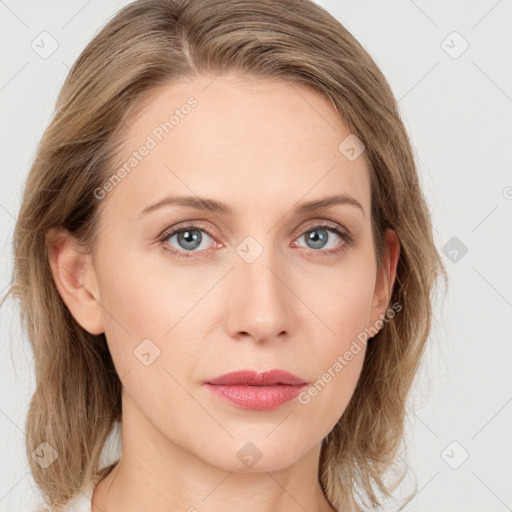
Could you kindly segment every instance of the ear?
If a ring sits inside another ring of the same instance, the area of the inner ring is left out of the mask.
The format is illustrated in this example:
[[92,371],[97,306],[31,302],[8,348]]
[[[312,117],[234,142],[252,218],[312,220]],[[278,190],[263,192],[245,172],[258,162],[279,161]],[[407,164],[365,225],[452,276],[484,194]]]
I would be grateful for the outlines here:
[[88,332],[95,335],[103,333],[104,329],[96,275],[91,256],[82,252],[74,239],[66,230],[51,228],[46,234],[48,258],[56,288],[75,320]]
[[371,326],[374,326],[377,321],[382,319],[390,302],[396,276],[396,272],[400,251],[400,246],[397,234],[394,230],[388,229],[384,234],[384,241],[385,245],[381,264],[377,270],[377,275],[372,305],[371,318]]

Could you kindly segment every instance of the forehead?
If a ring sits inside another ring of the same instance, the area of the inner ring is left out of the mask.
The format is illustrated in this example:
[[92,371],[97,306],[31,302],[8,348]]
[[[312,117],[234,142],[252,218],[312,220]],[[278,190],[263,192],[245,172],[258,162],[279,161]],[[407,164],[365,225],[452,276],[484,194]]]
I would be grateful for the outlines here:
[[349,160],[338,146],[352,134],[327,97],[304,85],[266,78],[251,79],[242,76],[232,75],[220,77],[200,76],[171,83],[154,90],[143,102],[136,116],[128,122],[129,130],[123,151],[112,173],[123,166],[126,172],[110,194],[109,201],[124,209],[133,218],[146,206],[170,193],[202,196],[219,199],[232,205],[234,211],[246,209],[251,205],[268,208],[274,205],[290,206],[299,201],[310,200],[330,194],[345,193],[357,198],[369,213],[370,197],[368,166],[364,153],[354,160]]

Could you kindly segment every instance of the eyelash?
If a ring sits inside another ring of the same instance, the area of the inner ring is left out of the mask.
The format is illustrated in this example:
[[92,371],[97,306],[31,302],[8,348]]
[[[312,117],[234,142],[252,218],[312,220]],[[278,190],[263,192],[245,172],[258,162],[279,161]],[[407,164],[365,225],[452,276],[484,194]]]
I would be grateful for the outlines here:
[[[354,241],[353,237],[348,233],[338,228],[336,224],[322,222],[313,226],[309,226],[299,234],[297,238],[301,237],[305,234],[319,228],[326,228],[327,230],[336,234],[345,242],[340,246],[334,249],[326,250],[311,250],[317,256],[330,255],[339,255],[353,245]],[[172,236],[188,230],[204,230],[211,238],[216,239],[208,225],[200,223],[182,225],[165,232],[159,239],[160,243],[165,246],[168,239]],[[180,251],[173,248],[164,247],[165,250],[180,258],[197,258],[196,254],[202,252],[208,252],[208,250],[202,251],[190,252],[190,255],[182,255],[188,251]]]

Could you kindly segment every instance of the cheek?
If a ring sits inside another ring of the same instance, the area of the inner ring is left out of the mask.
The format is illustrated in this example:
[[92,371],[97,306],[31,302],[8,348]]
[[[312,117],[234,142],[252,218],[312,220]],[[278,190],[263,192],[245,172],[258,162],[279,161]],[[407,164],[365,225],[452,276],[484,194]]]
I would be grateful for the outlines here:
[[317,379],[308,386],[298,397],[299,413],[297,417],[303,416],[306,420],[304,423],[310,431],[310,436],[314,436],[321,432],[323,438],[332,429],[343,415],[354,393],[361,371],[364,359],[365,347],[354,347],[350,352],[350,360],[346,359],[343,352],[332,359],[319,375]]
[[170,424],[174,409],[185,410],[191,406],[190,397],[179,383],[186,383],[187,375],[193,368],[198,356],[198,342],[193,337],[198,328],[197,321],[193,314],[186,315],[201,294],[194,295],[194,288],[185,296],[178,291],[188,283],[183,278],[168,273],[166,281],[156,278],[147,267],[136,265],[133,261],[117,259],[115,265],[103,265],[101,279],[106,338],[116,370],[128,394],[145,416],[159,422]]
[[370,326],[372,306],[375,287],[375,273],[370,262],[359,261],[356,265],[348,265],[329,279],[324,280],[320,294],[315,297],[311,297],[311,302],[321,318],[329,329],[324,329],[326,335],[323,339],[324,354],[328,353],[332,359],[333,354],[345,349],[348,344]]
[[114,331],[123,326],[125,330],[121,329],[125,338],[128,336],[132,338],[153,336],[160,339],[176,322],[178,314],[182,316],[188,304],[199,297],[203,290],[198,286],[194,290],[195,281],[171,264],[165,265],[165,260],[156,261],[141,253],[135,251],[131,254],[129,245],[125,243],[129,248],[125,251],[116,251],[114,246],[104,251],[109,253],[109,258],[103,258],[104,262],[100,269],[100,282],[102,302],[105,307],[107,325]]
[[369,326],[370,317],[369,313],[373,292],[372,283],[365,274],[354,274],[348,279],[344,279],[345,287],[328,287],[321,302],[325,305],[322,318],[329,329],[323,328],[323,336],[316,336],[316,345],[314,349],[309,348],[310,359],[316,370],[315,381],[302,392],[298,399],[300,406],[304,408],[304,414],[310,419],[312,431],[330,431],[342,416],[354,392],[363,366],[366,349],[366,330]]
[[163,335],[171,327],[172,315],[167,307],[167,315],[163,314],[162,303],[172,304],[166,300],[165,292],[170,293],[164,286],[158,286],[152,281],[147,279],[143,267],[113,251],[110,259],[103,258],[99,274],[101,304],[106,335],[110,351],[119,374],[123,375],[134,366],[135,358],[134,350],[143,342],[150,348],[148,342],[143,340],[152,340],[156,347],[151,351],[153,358],[161,348]]
[[360,375],[364,359],[368,329],[370,326],[375,274],[371,272],[371,265],[369,261],[367,266],[361,265],[348,272],[340,273],[340,278],[323,287],[321,298],[317,299],[315,306],[325,324],[322,336],[316,336],[316,347],[312,353],[318,373],[315,385],[306,391],[303,404],[316,401],[319,408],[333,406],[333,418],[340,417],[352,395]]
[[137,375],[137,379],[144,378],[144,387],[151,386],[153,372],[159,372],[154,378],[155,382],[162,379],[163,370],[167,369],[174,374],[176,368],[187,367],[184,361],[188,359],[193,360],[197,347],[197,333],[200,328],[197,316],[198,302],[210,285],[179,268],[165,267],[166,272],[133,258],[123,257],[112,249],[112,257],[100,267],[100,292],[106,336],[111,354],[119,375]]

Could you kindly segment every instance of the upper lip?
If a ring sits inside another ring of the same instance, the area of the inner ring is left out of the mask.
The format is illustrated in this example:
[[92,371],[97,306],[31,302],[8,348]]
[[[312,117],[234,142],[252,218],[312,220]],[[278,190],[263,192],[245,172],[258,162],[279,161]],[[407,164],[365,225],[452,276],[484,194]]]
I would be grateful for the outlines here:
[[204,381],[205,384],[226,385],[251,385],[255,386],[286,385],[303,385],[307,383],[304,380],[286,371],[277,369],[259,372],[252,370],[245,370],[230,372],[215,378]]

